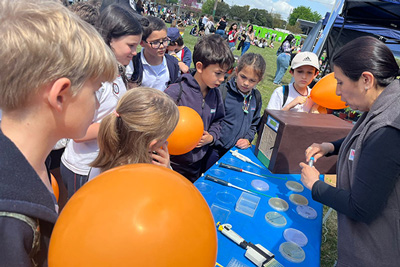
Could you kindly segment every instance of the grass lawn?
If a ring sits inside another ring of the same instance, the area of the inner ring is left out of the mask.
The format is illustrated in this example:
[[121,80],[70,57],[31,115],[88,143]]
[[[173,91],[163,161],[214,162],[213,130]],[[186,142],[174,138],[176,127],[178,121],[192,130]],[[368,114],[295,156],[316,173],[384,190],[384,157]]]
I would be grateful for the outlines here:
[[[276,52],[281,43],[276,42],[274,43],[275,49],[267,48],[260,48],[255,46],[251,46],[248,52],[258,53],[263,56],[267,64],[266,71],[263,81],[260,82],[257,87],[260,91],[262,95],[263,105],[263,109],[265,109],[272,93],[277,87],[273,83],[276,70]],[[333,266],[334,263],[337,257],[336,247],[337,237],[337,216],[335,211],[333,211],[326,222],[322,232],[321,261],[321,266]],[[196,44],[198,37],[194,37],[189,34],[191,26],[188,26],[185,31],[184,38],[185,45],[193,52],[194,45]],[[288,84],[292,78],[288,70],[282,80],[282,84]],[[233,55],[240,56],[241,51],[235,50]],[[324,207],[324,216],[329,208]]]

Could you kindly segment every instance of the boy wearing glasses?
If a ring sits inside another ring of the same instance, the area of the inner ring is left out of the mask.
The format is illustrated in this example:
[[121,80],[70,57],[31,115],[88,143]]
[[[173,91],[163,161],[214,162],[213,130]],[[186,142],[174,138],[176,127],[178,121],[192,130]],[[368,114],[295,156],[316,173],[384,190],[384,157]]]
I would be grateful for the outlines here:
[[167,28],[164,22],[160,18],[149,16],[147,18],[149,23],[147,26],[143,25],[143,32],[141,44],[142,47],[142,51],[132,58],[132,63],[133,73],[129,82],[133,83],[133,87],[142,86],[154,88],[163,91],[167,88],[169,84],[176,82],[179,72],[178,60],[172,56],[165,53],[170,41],[167,35]]
[[225,73],[231,68],[234,62],[234,57],[225,40],[220,35],[208,35],[200,38],[194,48],[193,55],[193,60],[196,71],[193,73],[183,74],[179,79],[178,83],[172,85],[164,92],[173,98],[178,106],[186,106],[191,108],[198,112],[203,121],[204,127],[203,135],[196,148],[189,152],[183,155],[171,156],[171,167],[194,183],[199,177],[204,168],[203,163],[203,159],[209,148],[209,146],[219,139],[221,128],[221,122],[225,115],[223,101],[220,92],[217,88],[224,80]]

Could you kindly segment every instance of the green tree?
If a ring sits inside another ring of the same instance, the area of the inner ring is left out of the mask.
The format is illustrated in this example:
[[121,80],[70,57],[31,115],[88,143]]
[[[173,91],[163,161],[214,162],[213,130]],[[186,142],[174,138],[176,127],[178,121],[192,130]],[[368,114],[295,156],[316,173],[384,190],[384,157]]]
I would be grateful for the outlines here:
[[252,24],[254,24],[260,26],[264,26],[271,27],[272,25],[272,17],[266,10],[262,9],[251,9],[247,14],[245,18]]
[[229,11],[229,16],[233,19],[237,20],[241,20],[248,17],[247,15],[249,11],[250,7],[251,6],[247,6],[249,5],[242,6],[235,5],[231,7]]
[[287,25],[286,29],[291,32],[295,34],[301,34],[303,33],[300,27],[300,23],[298,22],[296,22],[294,26],[290,25],[291,24]]
[[301,19],[311,21],[316,22],[322,18],[322,16],[317,12],[312,12],[311,8],[310,7],[300,6],[295,8],[294,8],[292,12],[289,17],[289,24],[293,26],[294,26],[297,20],[297,19]]
[[[215,14],[216,17],[218,17],[229,14],[229,5],[224,2],[218,2],[217,7]],[[215,6],[215,0],[207,0],[203,3],[202,8],[202,13],[208,14],[211,15],[213,14],[214,4]]]
[[272,28],[284,28],[286,23],[286,21],[282,20],[281,15],[276,13],[273,13],[272,16]]

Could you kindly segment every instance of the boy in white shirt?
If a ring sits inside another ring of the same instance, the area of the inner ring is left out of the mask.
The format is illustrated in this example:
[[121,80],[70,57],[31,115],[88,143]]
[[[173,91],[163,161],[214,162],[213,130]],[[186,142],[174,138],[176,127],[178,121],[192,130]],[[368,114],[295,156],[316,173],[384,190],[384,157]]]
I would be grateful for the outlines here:
[[319,63],[317,55],[311,52],[299,52],[293,59],[291,66],[290,72],[294,79],[294,82],[288,85],[284,85],[275,89],[271,96],[267,109],[301,112],[311,112],[315,104],[309,97],[311,90],[308,86],[319,73]]

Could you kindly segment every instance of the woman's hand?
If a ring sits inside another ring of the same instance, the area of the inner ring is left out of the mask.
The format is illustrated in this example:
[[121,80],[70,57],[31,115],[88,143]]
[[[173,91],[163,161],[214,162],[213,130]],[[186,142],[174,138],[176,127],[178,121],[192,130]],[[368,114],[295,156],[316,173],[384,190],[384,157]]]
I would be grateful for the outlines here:
[[239,148],[240,149],[246,149],[251,146],[251,142],[250,144],[249,140],[245,139],[240,139],[236,142],[235,146]]
[[151,154],[152,160],[152,164],[165,167],[170,168],[170,158],[168,150],[168,142],[166,142],[160,147],[155,149],[155,151]]
[[212,142],[213,140],[213,136],[211,135],[206,131],[205,132],[204,130],[203,135],[200,140],[197,146],[196,146],[197,148],[202,147]]
[[332,143],[325,142],[321,144],[314,143],[306,149],[305,154],[306,158],[306,162],[309,162],[310,158],[313,157],[314,157],[314,162],[317,162],[317,160],[325,155],[334,151],[334,147]]
[[315,182],[319,180],[319,176],[320,174],[316,168],[308,166],[306,163],[302,162],[298,165],[302,168],[301,175],[301,181],[305,187],[311,190]]

